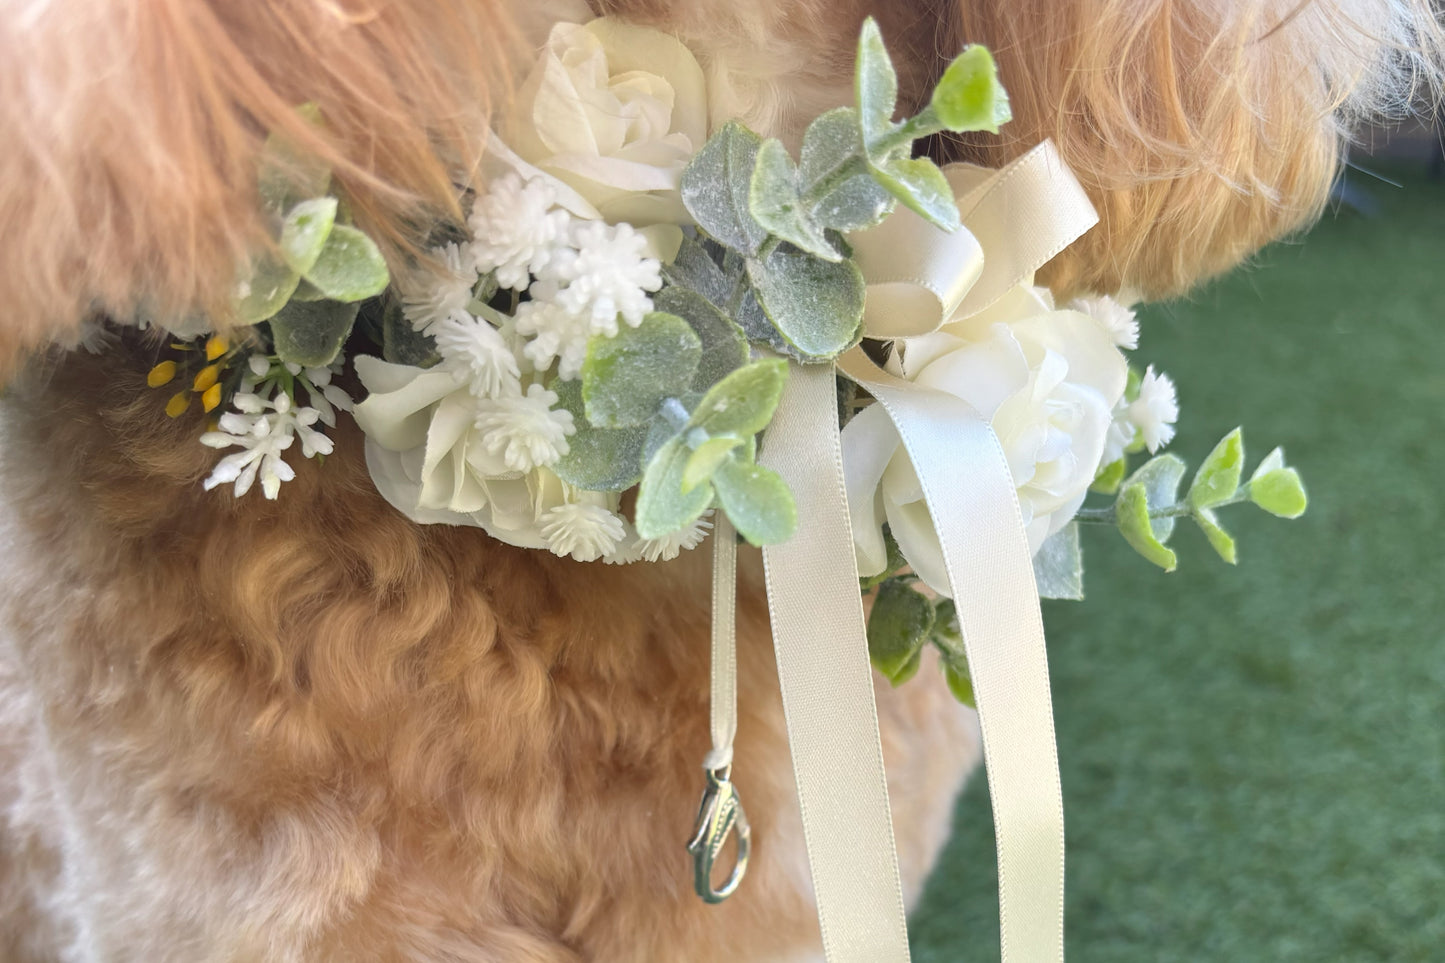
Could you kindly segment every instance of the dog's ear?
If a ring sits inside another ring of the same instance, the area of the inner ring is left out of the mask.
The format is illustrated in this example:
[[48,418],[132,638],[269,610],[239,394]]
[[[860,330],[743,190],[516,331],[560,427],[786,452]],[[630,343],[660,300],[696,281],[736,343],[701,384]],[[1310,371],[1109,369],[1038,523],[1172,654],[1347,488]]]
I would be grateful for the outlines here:
[[[10,369],[27,349],[72,335],[87,314],[166,319],[201,311],[225,313],[240,266],[258,241],[255,155],[268,132],[280,131],[331,163],[365,227],[395,246],[411,241],[407,226],[425,222],[428,210],[456,205],[451,177],[474,159],[482,143],[489,100],[510,74],[503,52],[517,48],[501,0],[72,0],[0,0],[0,372]],[[314,126],[295,110],[305,101],[318,105],[323,124]]]
[[1440,30],[1425,0],[964,0],[957,4],[955,47],[964,42],[987,43],[996,53],[1015,117],[998,138],[975,138],[960,146],[962,157],[999,165],[1046,137],[1053,139],[1096,203],[1100,225],[1048,266],[1040,279],[1062,291],[1130,289],[1150,297],[1169,296],[1234,265],[1263,245],[1312,221],[1323,208],[1348,126],[1369,111],[1403,107],[1422,79],[1431,90],[1439,66]]

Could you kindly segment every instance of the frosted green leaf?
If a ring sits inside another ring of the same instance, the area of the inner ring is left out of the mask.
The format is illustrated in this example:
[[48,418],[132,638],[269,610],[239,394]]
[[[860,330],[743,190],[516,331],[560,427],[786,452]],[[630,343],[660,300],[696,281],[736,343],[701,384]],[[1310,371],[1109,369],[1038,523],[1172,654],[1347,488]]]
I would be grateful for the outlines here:
[[1115,504],[1117,526],[1127,542],[1140,554],[1167,572],[1172,572],[1177,566],[1177,558],[1174,552],[1166,547],[1156,535],[1149,516],[1149,504],[1145,486],[1142,482],[1132,481],[1124,486]]
[[1249,497],[1254,504],[1276,516],[1291,519],[1301,516],[1307,508],[1307,496],[1299,474],[1294,468],[1283,467],[1274,469],[1252,479],[1249,486]]
[[358,313],[359,304],[332,301],[300,302],[291,301],[269,320],[276,355],[283,361],[309,367],[321,367],[329,364],[336,358],[350,333]]
[[712,436],[727,435],[742,437],[754,435],[768,425],[778,404],[787,375],[787,361],[771,358],[754,362],[731,373],[711,388],[696,406],[687,427],[700,429]]
[[293,270],[303,275],[310,271],[320,255],[329,237],[336,219],[337,201],[334,197],[323,197],[300,202],[287,213],[282,228],[279,245],[282,257]]
[[882,570],[874,576],[860,577],[860,587],[865,592],[875,587],[892,576],[901,569],[907,566],[907,561],[892,534],[889,526],[885,524],[882,530],[886,552],[886,561]]
[[843,179],[818,198],[812,209],[814,223],[843,233],[862,230],[880,223],[894,208],[893,197],[864,171],[846,177],[846,167],[856,163],[861,150],[857,109],[841,107],[825,113],[812,122],[805,133],[800,155],[798,172],[805,196],[824,189],[828,181]]
[[1277,469],[1285,467],[1283,448],[1275,447],[1259,464],[1251,477],[1251,481]]
[[957,701],[972,708],[977,708],[974,691],[966,665],[962,660],[946,660],[944,664],[945,681],[951,693]]
[[1196,508],[1206,508],[1226,502],[1236,494],[1240,481],[1245,454],[1242,438],[1242,429],[1236,428],[1222,439],[1201,464],[1192,482],[1188,495],[1189,504]]
[[1109,495],[1117,492],[1125,476],[1127,469],[1127,459],[1121,457],[1100,470],[1091,484],[1090,490],[1097,493]]
[[838,261],[841,257],[828,241],[822,226],[815,223],[801,193],[797,169],[783,144],[775,139],[769,139],[759,150],[750,188],[749,202],[752,215],[769,233],[825,260]]
[[723,245],[747,255],[755,254],[767,236],[766,230],[755,221],[749,209],[751,182],[761,138],[736,121],[730,121],[711,137],[682,172],[680,188],[683,203],[700,228]]
[[945,129],[956,132],[986,131],[997,134],[999,126],[1012,119],[1007,94],[998,79],[996,65],[990,52],[984,46],[972,45],[967,47],[950,63],[934,91],[930,105],[934,114]]
[[387,297],[381,313],[382,353],[384,360],[392,363],[427,368],[439,363],[440,357],[433,338],[417,331],[404,314],[399,300],[393,297]]
[[709,438],[693,450],[685,465],[682,480],[682,485],[684,493],[711,479],[718,468],[730,457],[735,449],[744,444],[744,439],[736,436],[719,436]]
[[1233,538],[1220,526],[1214,513],[1206,508],[1198,508],[1192,516],[1206,537],[1211,546],[1223,560],[1232,565],[1237,564],[1236,544]]
[[688,390],[697,371],[701,352],[701,341],[686,321],[674,315],[652,311],[637,328],[623,327],[615,337],[595,336],[590,339],[582,369],[582,391],[588,423],[600,428],[622,428],[646,425],[657,412],[664,399],[678,397]]
[[797,524],[796,506],[791,492],[781,476],[769,469],[735,456],[721,464],[712,476],[712,484],[721,506],[736,529],[752,545],[769,545],[784,542],[793,534]]
[[934,603],[902,579],[892,579],[879,585],[867,625],[867,638],[870,660],[875,668],[896,686],[913,674],[907,670],[910,663],[917,658],[928,639],[935,620]]
[[[1155,512],[1173,507],[1178,504],[1178,489],[1186,470],[1186,465],[1180,458],[1172,454],[1156,456],[1136,470],[1125,483],[1125,487],[1136,484],[1142,485],[1145,490],[1148,510]],[[1152,524],[1154,534],[1161,543],[1167,541],[1174,531],[1175,517],[1154,517]]]
[[659,448],[649,461],[643,475],[635,511],[635,525],[639,535],[645,539],[665,537],[693,523],[712,504],[714,493],[711,485],[700,485],[688,492],[682,491],[682,477],[691,452],[680,437],[674,437]]
[[269,319],[290,300],[300,281],[300,275],[275,256],[267,254],[253,262],[251,276],[241,283],[236,311],[238,316],[243,322],[252,324]]
[[1041,598],[1079,600],[1083,599],[1083,564],[1077,523],[1070,523],[1058,532],[1046,539],[1032,560],[1038,593]]
[[375,243],[359,229],[343,224],[337,224],[332,227],[318,258],[304,276],[330,299],[345,302],[359,301],[379,294],[389,285],[389,274],[384,260]]
[[793,249],[779,248],[764,261],[748,261],[748,274],[762,309],[784,340],[807,359],[830,360],[857,343],[860,337],[865,286],[861,273],[851,261],[827,262]]
[[572,413],[575,433],[568,438],[569,450],[550,469],[565,482],[588,491],[623,491],[638,483],[643,475],[643,449],[649,431],[646,426],[618,429],[597,428],[586,420],[581,381],[559,381],[552,382],[550,388],[558,395],[558,407]]
[[295,290],[292,295],[292,300],[307,301],[317,301],[325,299],[326,295],[308,281],[303,278],[301,278]]
[[862,141],[871,153],[877,141],[895,129],[892,119],[897,107],[898,86],[896,73],[876,21],[870,16],[863,23],[858,46],[855,70],[855,90]]
[[[329,167],[318,158],[304,151],[285,135],[277,133],[269,136],[260,153],[258,164],[258,191],[264,209],[279,218],[304,199],[321,197],[326,194],[330,186],[331,174]],[[322,122],[318,106],[308,103],[298,107],[297,112],[307,124],[319,128]]]
[[[718,308],[725,308],[733,289],[733,283],[709,254],[703,243],[685,237],[673,262],[662,266],[661,270],[669,286],[654,296],[655,304],[658,296],[667,294],[669,290],[678,287],[698,293]],[[682,313],[669,308],[662,308],[673,313]]]
[[936,165],[926,158],[898,158],[872,169],[873,175],[881,185],[906,206],[942,230],[954,231],[961,222],[953,192],[945,177]]
[[934,604],[934,622],[931,632],[931,639],[946,659],[963,661],[965,654],[961,628],[957,615],[955,604],[952,599],[940,598]]
[[680,317],[688,323],[701,341],[701,356],[691,387],[699,391],[705,391],[729,373],[745,364],[750,356],[747,340],[741,328],[698,292],[670,285],[653,296],[653,302],[657,309]]

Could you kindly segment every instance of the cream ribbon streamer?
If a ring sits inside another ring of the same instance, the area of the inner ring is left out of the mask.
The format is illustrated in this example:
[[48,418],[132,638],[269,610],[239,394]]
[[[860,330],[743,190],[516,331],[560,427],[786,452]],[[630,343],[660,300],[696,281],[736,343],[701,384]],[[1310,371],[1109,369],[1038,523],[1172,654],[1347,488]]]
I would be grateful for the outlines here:
[[[907,937],[842,467],[833,365],[794,366],[759,460],[782,475],[794,492],[801,524],[791,541],[764,549],[769,601],[784,706],[825,952],[830,963],[894,963],[909,960]],[[1002,954],[1005,962],[1038,963],[1063,960],[1063,817],[1041,617],[1029,550],[1011,474],[992,428],[960,399],[919,387],[880,370],[857,348],[840,359],[838,369],[868,389],[890,414],[915,465],[943,547],[979,709],[998,847]],[[998,172],[958,164],[944,170],[958,197],[965,228],[948,235],[902,209],[881,226],[850,238],[869,286],[865,325],[869,337],[898,338],[927,333],[952,318],[982,311],[1093,225],[1095,211],[1047,142]]]

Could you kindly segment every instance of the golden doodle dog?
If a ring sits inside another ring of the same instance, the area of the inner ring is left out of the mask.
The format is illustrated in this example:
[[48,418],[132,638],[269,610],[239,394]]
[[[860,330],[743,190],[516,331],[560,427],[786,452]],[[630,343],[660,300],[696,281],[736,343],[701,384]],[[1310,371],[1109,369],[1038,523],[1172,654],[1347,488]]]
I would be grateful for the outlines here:
[[[167,419],[144,384],[157,342],[132,330],[104,355],[60,349],[105,336],[104,320],[224,315],[236,268],[259,241],[254,162],[265,132],[285,129],[330,160],[360,222],[398,258],[418,249],[425,225],[457,212],[451,172],[471,164],[560,4],[534,0],[0,0],[0,636],[0,959],[7,961],[804,961],[821,957],[756,554],[745,553],[740,618],[740,783],[759,845],[740,895],[716,908],[694,897],[685,853],[708,739],[708,582],[706,552],[656,566],[590,566],[496,543],[477,530],[415,525],[387,506],[369,482],[357,442],[320,465],[306,461],[281,502],[217,497],[199,486],[211,463],[189,419]],[[909,93],[918,96],[965,41],[995,50],[1016,118],[1002,133],[935,144],[938,157],[998,165],[1050,136],[1092,196],[1102,223],[1047,267],[1042,278],[1062,296],[1083,291],[1173,295],[1312,220],[1322,208],[1350,125],[1376,109],[1398,107],[1434,68],[1438,34],[1426,0],[593,0],[593,8],[675,33],[700,57],[724,111],[785,140],[823,108],[850,101],[851,56],[862,18],[877,16]],[[979,753],[974,721],[930,672],[877,696],[906,889],[915,898],[947,834],[953,800]],[[317,132],[291,112],[299,102],[316,101],[329,124]]]

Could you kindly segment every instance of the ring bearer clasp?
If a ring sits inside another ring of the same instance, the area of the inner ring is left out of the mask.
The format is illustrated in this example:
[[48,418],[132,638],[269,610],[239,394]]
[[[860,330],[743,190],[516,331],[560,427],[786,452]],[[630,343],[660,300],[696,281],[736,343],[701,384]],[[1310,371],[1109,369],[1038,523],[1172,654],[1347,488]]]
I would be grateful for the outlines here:
[[[750,851],[750,827],[736,790],[730,781],[730,765],[706,771],[708,783],[703,796],[693,835],[686,847],[693,857],[696,893],[707,903],[721,903],[736,891],[746,872]],[[737,844],[736,862],[726,882],[715,888],[711,882],[714,865],[724,846],[730,832],[736,832]]]

